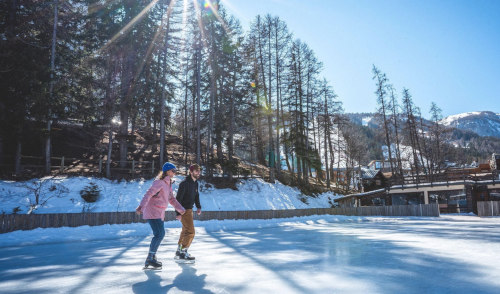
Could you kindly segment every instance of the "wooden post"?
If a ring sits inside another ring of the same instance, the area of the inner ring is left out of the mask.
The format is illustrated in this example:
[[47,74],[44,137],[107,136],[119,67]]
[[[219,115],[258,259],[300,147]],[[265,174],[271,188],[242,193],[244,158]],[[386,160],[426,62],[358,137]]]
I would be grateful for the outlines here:
[[135,172],[135,160],[132,160],[132,166],[131,173],[134,174]]
[[98,173],[100,174],[102,171],[102,154],[99,158],[99,166]]
[[155,164],[154,165],[155,162],[153,158],[152,161],[152,165],[151,172],[153,176],[155,172],[154,168]]

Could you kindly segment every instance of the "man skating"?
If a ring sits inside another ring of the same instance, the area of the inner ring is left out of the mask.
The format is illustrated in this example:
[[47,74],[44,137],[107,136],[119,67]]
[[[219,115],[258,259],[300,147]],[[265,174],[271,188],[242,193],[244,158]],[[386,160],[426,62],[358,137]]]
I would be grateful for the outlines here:
[[198,184],[197,180],[199,179],[201,171],[200,166],[196,164],[192,164],[189,169],[189,175],[180,183],[176,199],[182,205],[186,211],[183,215],[177,214],[177,219],[180,219],[182,225],[182,229],[178,243],[178,247],[175,258],[178,262],[194,263],[195,258],[188,253],[188,250],[195,235],[195,231],[193,219],[193,205],[196,205],[198,215],[201,215],[201,207],[199,199]]

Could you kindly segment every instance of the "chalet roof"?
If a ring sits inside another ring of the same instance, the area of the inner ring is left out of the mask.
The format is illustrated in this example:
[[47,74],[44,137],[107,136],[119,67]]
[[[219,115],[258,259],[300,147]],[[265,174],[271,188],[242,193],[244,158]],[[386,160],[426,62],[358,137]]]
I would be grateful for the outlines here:
[[381,189],[379,189],[367,192],[360,193],[347,195],[345,196],[334,199],[334,202],[338,202],[351,198],[361,198],[365,196],[378,196],[376,195],[385,193],[385,189],[383,188]]
[[[382,162],[385,164],[389,164],[390,162],[390,160],[386,159],[388,160],[371,160],[368,165],[372,165],[377,162],[383,163]],[[394,163],[397,163],[397,160],[396,159],[392,159],[393,164]]]
[[361,168],[362,173],[361,174],[362,179],[372,179],[377,175],[380,170],[376,170],[365,168]]
[[476,173],[487,172],[491,171],[491,166],[488,164],[480,164],[476,167],[450,167],[446,168],[447,173],[448,172],[457,173]]

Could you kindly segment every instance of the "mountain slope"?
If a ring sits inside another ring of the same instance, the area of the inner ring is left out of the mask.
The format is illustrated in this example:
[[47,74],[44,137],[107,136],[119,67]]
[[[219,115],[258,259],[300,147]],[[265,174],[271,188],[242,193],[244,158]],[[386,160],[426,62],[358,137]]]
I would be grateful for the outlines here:
[[453,127],[462,130],[471,131],[481,136],[490,136],[500,138],[500,114],[495,113],[490,111],[482,111],[478,112],[471,112],[465,113],[449,116],[440,121],[442,125],[449,127]]
[[[440,122],[450,130],[444,138],[446,145],[446,159],[453,162],[466,163],[473,161],[485,162],[490,158],[492,153],[500,153],[500,119],[499,115],[492,112],[483,111],[485,112],[471,112],[447,117]],[[367,138],[367,142],[372,142],[373,148],[367,147],[367,156],[371,159],[381,159],[381,146],[386,145],[380,121],[376,118],[374,113],[348,113],[347,116],[351,122],[359,126]],[[400,134],[402,139],[401,143],[409,146],[409,142],[405,141],[405,133],[403,130]],[[404,118],[400,117],[400,127],[404,128]],[[424,119],[424,125],[429,126],[433,123]],[[428,130],[425,126],[423,131],[428,133]]]

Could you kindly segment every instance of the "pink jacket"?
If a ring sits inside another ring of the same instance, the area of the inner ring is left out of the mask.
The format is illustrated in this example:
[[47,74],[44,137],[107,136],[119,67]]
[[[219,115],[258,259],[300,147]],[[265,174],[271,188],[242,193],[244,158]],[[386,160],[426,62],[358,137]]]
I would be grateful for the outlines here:
[[143,198],[139,206],[136,210],[142,212],[143,216],[143,219],[164,219],[166,209],[169,202],[181,215],[186,211],[182,206],[176,199],[173,194],[171,186],[171,180],[169,175],[162,180],[158,179],[153,182],[152,186],[148,189]]

